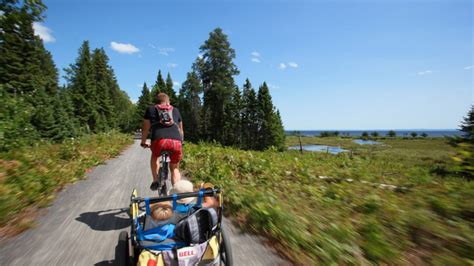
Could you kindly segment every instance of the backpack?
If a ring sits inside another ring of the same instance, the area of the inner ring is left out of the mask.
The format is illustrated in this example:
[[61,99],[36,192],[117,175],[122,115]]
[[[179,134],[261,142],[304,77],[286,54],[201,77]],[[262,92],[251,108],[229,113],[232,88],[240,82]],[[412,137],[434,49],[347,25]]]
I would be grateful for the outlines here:
[[191,244],[199,244],[209,240],[216,227],[218,220],[216,210],[212,208],[200,208],[193,213],[182,219],[177,223],[175,229],[174,228],[175,237],[184,242]]
[[155,105],[155,109],[156,109],[158,113],[158,117],[159,123],[167,127],[169,127],[175,124],[173,118],[173,106],[169,105]]

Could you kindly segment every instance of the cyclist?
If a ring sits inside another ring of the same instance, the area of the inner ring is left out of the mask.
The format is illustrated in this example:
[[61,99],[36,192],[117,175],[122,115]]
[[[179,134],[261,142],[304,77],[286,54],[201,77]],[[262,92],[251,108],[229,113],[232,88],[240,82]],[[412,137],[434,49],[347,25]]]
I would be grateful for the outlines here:
[[[160,167],[157,161],[163,151],[170,151],[170,168],[172,177],[171,181],[173,185],[182,178],[181,177],[179,169],[179,163],[182,159],[182,143],[184,135],[181,116],[178,108],[171,106],[168,95],[164,93],[160,93],[157,95],[158,99],[158,104],[148,107],[145,113],[144,118],[141,140],[141,146],[145,148],[150,146],[152,153],[150,163],[153,181],[150,187],[151,190],[157,190],[159,186],[158,177],[159,167]],[[146,142],[150,128],[151,130],[151,145],[148,145]]]

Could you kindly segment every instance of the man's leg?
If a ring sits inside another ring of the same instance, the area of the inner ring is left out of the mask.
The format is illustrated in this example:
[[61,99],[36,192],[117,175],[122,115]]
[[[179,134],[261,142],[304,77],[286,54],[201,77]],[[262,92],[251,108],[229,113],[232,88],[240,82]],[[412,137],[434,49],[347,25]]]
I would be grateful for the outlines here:
[[179,162],[177,163],[170,163],[170,167],[172,178],[172,185],[173,185],[181,179],[181,175],[179,169]]
[[157,174],[159,170],[160,165],[157,162],[158,158],[159,157],[152,154],[151,157],[150,163],[151,167],[152,176],[153,180],[153,182],[158,181],[158,177]]

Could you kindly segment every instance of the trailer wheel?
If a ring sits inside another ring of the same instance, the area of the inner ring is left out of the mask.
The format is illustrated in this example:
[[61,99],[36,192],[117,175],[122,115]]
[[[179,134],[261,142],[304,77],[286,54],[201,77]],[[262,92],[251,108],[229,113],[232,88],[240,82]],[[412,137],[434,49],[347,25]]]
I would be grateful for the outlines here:
[[128,266],[130,265],[130,261],[128,232],[124,231],[121,231],[120,233],[118,242],[116,248],[116,264],[120,266]]
[[220,252],[220,256],[221,264],[223,264],[227,266],[232,266],[233,264],[233,257],[231,245],[229,236],[226,231],[224,227],[222,227],[221,230],[221,235]]

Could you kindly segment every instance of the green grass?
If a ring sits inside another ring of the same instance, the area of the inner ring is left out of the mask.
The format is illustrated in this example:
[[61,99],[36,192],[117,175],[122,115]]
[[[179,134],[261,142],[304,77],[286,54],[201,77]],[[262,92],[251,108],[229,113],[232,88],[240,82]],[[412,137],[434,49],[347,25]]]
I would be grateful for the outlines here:
[[60,144],[53,144],[46,142],[41,142],[32,147],[22,147],[0,155],[0,227],[10,227],[8,231],[21,231],[32,225],[30,219],[25,220],[23,216],[31,218],[31,209],[47,206],[54,198],[55,193],[68,183],[74,182],[83,178],[87,169],[119,154],[124,147],[132,142],[132,138],[127,135],[116,133],[104,133],[86,136],[78,139],[69,139]]
[[[283,152],[268,151],[262,152],[243,151],[206,144],[186,144],[184,168],[193,179],[212,182],[224,188],[227,212],[245,229],[271,238],[279,250],[298,264],[332,263],[343,264],[365,264],[369,263],[388,264],[426,263],[433,264],[470,264],[474,259],[474,203],[474,184],[458,177],[452,172],[453,166],[450,158],[455,151],[441,139],[385,139],[382,146],[354,146],[350,139],[330,138],[312,138],[306,143],[337,145],[354,150],[353,154],[347,153],[336,155],[321,153],[291,151]],[[409,188],[406,190],[390,190],[360,181],[389,184]],[[328,176],[333,178],[320,180],[319,176]]]

